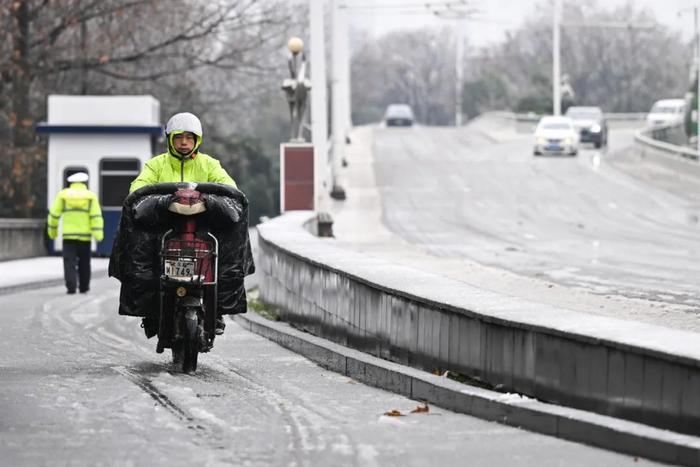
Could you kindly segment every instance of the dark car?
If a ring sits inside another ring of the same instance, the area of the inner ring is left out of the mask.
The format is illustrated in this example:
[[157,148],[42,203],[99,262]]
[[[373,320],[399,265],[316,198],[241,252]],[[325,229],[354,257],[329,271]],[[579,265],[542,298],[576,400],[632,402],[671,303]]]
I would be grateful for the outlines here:
[[390,104],[387,108],[384,119],[386,126],[404,126],[409,127],[413,125],[414,117],[411,107],[405,104]]
[[566,116],[573,120],[575,128],[579,131],[581,143],[589,142],[594,144],[596,148],[606,146],[608,141],[608,127],[602,111],[599,107],[569,107],[566,112]]

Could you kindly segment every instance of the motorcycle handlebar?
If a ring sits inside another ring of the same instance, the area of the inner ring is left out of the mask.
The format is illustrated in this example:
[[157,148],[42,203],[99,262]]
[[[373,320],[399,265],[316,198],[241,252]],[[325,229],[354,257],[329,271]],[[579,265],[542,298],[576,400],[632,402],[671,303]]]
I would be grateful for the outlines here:
[[145,196],[152,195],[174,194],[177,190],[188,188],[192,188],[203,194],[207,194],[232,197],[239,200],[243,205],[247,205],[248,201],[244,193],[233,186],[217,183],[176,182],[178,183],[161,183],[142,187],[131,193],[125,199],[123,205],[127,206],[132,204],[139,199]]

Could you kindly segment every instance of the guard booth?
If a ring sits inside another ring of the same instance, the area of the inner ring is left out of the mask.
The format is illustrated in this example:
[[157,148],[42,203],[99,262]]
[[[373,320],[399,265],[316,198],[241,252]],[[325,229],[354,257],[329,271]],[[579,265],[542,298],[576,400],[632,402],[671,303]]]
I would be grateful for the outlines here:
[[[119,222],[122,203],[128,192],[131,181],[137,176],[145,162],[153,156],[162,136],[159,102],[151,96],[82,96],[52,95],[48,98],[48,120],[37,125],[37,133],[48,135],[47,192],[49,208],[60,189],[67,187],[67,177],[77,172],[86,172],[89,176],[88,188],[97,194],[101,204],[104,220],[104,240],[92,248],[99,255],[109,255]],[[50,246],[55,253],[62,250],[60,225],[59,236]]]

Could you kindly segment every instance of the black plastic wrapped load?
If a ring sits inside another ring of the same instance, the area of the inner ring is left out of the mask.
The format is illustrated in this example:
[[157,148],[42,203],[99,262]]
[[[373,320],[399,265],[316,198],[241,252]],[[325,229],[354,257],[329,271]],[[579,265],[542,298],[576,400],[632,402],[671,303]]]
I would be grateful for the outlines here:
[[247,312],[244,277],[255,272],[248,231],[248,200],[242,192],[228,185],[208,183],[195,184],[183,183],[168,183],[144,187],[129,195],[124,202],[120,223],[113,247],[109,265],[109,275],[118,279],[121,283],[119,314],[144,317],[157,314],[159,309],[159,286],[160,268],[159,253],[162,235],[174,226],[174,214],[167,210],[173,195],[177,190],[192,186],[203,195],[207,210],[197,216],[198,227],[208,229],[219,241],[219,268],[217,296],[219,314],[234,314]]

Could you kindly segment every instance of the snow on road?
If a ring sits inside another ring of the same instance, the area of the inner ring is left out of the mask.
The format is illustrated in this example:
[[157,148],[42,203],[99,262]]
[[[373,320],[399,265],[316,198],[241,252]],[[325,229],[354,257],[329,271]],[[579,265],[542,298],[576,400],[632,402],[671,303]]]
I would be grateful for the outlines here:
[[[154,339],[147,342],[135,318],[117,316],[118,285],[113,279],[97,279],[88,295],[65,295],[62,286],[0,296],[0,458],[3,465],[21,466],[26,465],[319,465],[404,466],[445,465],[534,466],[581,465],[650,465],[626,456],[512,428],[431,407],[429,413],[409,413],[420,403],[367,386],[322,368],[230,322],[225,335],[217,341],[212,353],[200,355],[200,367],[196,375],[183,375],[172,366],[166,354],[156,355]],[[390,417],[383,414],[395,408],[406,416]]]

